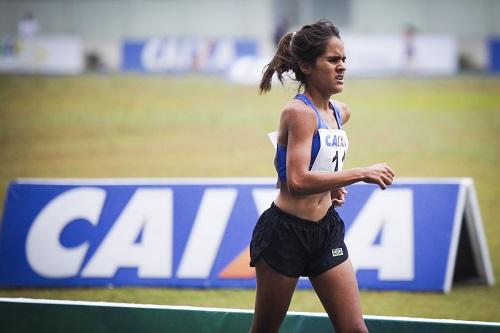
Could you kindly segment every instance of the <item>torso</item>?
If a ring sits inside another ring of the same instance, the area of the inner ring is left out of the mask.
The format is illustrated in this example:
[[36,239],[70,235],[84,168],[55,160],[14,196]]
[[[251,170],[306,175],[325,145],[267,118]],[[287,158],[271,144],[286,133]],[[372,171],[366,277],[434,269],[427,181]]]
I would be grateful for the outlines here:
[[[342,121],[339,107],[336,105],[337,112],[325,112],[321,114],[308,99],[300,97],[300,100],[295,100],[291,103],[302,103],[301,107],[307,107],[312,113],[316,112],[318,127],[314,135],[313,140],[318,142],[312,144],[311,151],[311,164],[309,170],[317,172],[333,172],[342,170],[343,160],[345,156],[348,146],[347,136],[342,129]],[[300,195],[292,194],[289,189],[285,179],[280,176],[280,191],[274,203],[283,210],[289,213],[302,218],[314,221],[318,221],[324,216],[331,205],[331,197],[329,192],[307,195]],[[279,128],[277,142],[281,147],[286,149],[287,137],[287,131],[286,124],[280,124],[286,128]],[[283,160],[281,164],[283,170]]]

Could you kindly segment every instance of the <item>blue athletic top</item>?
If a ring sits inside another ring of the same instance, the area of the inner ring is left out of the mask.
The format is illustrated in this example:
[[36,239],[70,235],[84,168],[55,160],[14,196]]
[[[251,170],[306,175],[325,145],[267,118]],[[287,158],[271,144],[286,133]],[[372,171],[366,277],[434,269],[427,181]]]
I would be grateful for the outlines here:
[[[282,182],[286,181],[286,161],[287,147],[277,144],[277,147],[275,161],[275,165],[278,175],[279,180]],[[328,126],[319,113],[319,112],[309,98],[302,94],[297,94],[294,98],[300,100],[313,109],[316,115],[317,121],[317,129],[328,129]],[[321,146],[320,136],[318,130],[316,130],[313,136],[312,142],[311,153],[311,157],[310,162],[309,169],[310,171],[315,161]],[[342,121],[340,113],[340,109],[338,105],[334,102],[330,101],[328,106],[331,108],[339,128],[339,130],[342,130]]]

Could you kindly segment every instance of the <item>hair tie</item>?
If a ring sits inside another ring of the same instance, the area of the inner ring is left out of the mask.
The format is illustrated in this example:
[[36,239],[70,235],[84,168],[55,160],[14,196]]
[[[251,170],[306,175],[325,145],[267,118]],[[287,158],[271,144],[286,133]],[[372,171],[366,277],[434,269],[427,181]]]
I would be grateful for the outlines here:
[[291,47],[294,38],[297,32],[295,30],[292,34],[292,36],[290,40],[290,45]]

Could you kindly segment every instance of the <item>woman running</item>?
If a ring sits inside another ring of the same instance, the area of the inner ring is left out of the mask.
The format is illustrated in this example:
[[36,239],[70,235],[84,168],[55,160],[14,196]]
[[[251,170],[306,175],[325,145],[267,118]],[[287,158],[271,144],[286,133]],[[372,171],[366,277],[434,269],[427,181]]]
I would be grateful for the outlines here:
[[282,110],[277,136],[276,156],[275,163],[278,175],[279,193],[269,209],[262,214],[254,229],[250,248],[251,256],[250,265],[255,267],[257,281],[255,309],[251,332],[277,332],[286,314],[299,277],[307,276],[324,307],[337,333],[346,332],[368,332],[361,311],[357,282],[344,240],[345,226],[333,206],[343,205],[347,193],[344,187],[357,182],[377,183],[382,190],[391,184],[395,175],[392,169],[384,162],[367,167],[342,170],[349,143],[342,126],[349,120],[350,112],[344,103],[331,99],[332,95],[339,93],[343,90],[346,57],[338,29],[330,21],[322,20],[316,23],[304,26],[298,31],[284,35],[271,62],[267,65],[260,84],[260,93],[270,91],[273,74],[283,83],[283,73],[292,72],[299,83],[299,93]]

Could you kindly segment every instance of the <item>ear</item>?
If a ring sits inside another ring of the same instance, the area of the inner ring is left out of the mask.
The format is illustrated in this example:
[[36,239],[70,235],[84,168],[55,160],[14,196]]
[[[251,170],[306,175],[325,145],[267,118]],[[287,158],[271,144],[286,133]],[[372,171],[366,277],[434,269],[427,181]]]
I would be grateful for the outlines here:
[[311,69],[312,69],[310,64],[309,63],[300,61],[299,63],[299,67],[302,73],[306,75],[309,75],[311,73]]

